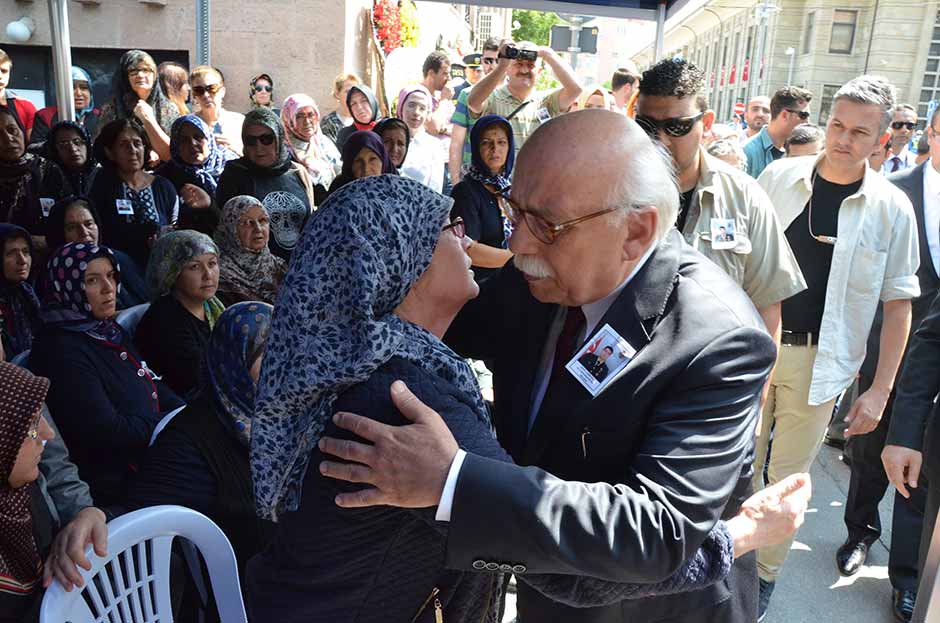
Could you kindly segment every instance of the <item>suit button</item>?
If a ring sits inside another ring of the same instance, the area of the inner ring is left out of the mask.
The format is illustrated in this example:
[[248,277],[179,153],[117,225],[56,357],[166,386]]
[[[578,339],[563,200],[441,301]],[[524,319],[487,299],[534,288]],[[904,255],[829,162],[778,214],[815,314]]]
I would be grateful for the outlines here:
[[144,377],[145,375],[145,371],[142,369],[138,369],[137,374],[140,377]]
[[511,572],[512,570],[512,566],[508,564],[501,564],[499,567],[499,571],[505,573]]
[[482,570],[486,568],[486,565],[485,561],[481,560],[477,560],[472,563],[472,567],[476,570]]
[[490,562],[485,565],[486,570],[491,571],[495,571],[499,570],[500,565],[494,562]]
[[128,358],[128,354],[125,352],[121,352],[120,355],[121,360],[126,361]]
[[525,573],[527,569],[526,568],[525,566],[520,564],[521,565],[516,565],[512,567],[512,572],[516,574],[521,574]]
[[153,392],[152,394],[152,398],[153,400],[157,400],[158,396],[157,392]]

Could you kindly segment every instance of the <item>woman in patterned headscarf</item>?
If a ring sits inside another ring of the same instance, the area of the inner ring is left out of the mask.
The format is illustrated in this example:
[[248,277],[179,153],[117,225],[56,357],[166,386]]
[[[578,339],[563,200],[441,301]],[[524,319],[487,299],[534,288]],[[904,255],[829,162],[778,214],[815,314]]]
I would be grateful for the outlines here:
[[246,114],[242,132],[245,157],[227,163],[220,180],[216,196],[217,205],[225,205],[233,196],[250,195],[260,200],[270,215],[271,223],[270,250],[279,257],[289,260],[305,223],[316,206],[314,184],[306,167],[293,161],[283,125],[277,115],[267,108],[259,108]]
[[293,155],[294,160],[304,165],[310,174],[314,185],[316,203],[321,203],[325,198],[332,182],[341,169],[341,156],[333,141],[324,136],[320,128],[320,111],[315,101],[306,94],[294,94],[285,99],[280,113],[282,122],[287,132],[288,147]]
[[[323,435],[344,436],[330,420],[337,411],[348,411],[387,423],[405,424],[391,401],[390,385],[400,378],[427,405],[442,415],[462,449],[497,460],[510,460],[494,438],[485,406],[469,366],[440,340],[459,309],[479,292],[469,268],[462,222],[449,222],[451,200],[410,179],[384,174],[349,183],[329,199],[304,231],[298,252],[280,293],[259,383],[251,431],[251,468],[258,514],[278,521],[278,531],[270,546],[250,561],[245,576],[250,620],[284,623],[346,621],[495,621],[499,608],[501,575],[444,570],[446,537],[433,528],[435,509],[404,509],[385,507],[342,509],[335,504],[336,494],[358,488],[321,475],[317,467],[323,457],[316,444]],[[518,577],[575,605],[598,605],[663,590],[663,586],[620,585],[571,576],[524,575]],[[728,574],[733,555],[726,530],[695,565],[694,581],[681,571],[668,587],[675,591]]]
[[42,328],[33,343],[29,361],[30,370],[51,380],[48,406],[75,463],[91,489],[92,497],[100,507],[118,502],[125,496],[127,479],[149,442],[154,429],[165,413],[181,406],[181,401],[148,367],[127,333],[115,320],[117,295],[121,279],[120,267],[109,248],[87,243],[68,243],[55,252],[48,263],[52,302],[41,310]]
[[246,561],[264,546],[273,528],[270,522],[259,520],[256,515],[248,461],[255,392],[273,310],[269,304],[245,301],[228,308],[217,321],[205,351],[198,393],[159,435],[142,463],[122,508],[109,510],[123,512],[156,505],[172,504],[185,506],[206,514],[220,526],[232,544],[241,569]]
[[220,252],[219,299],[228,306],[241,301],[257,300],[273,304],[280,284],[287,270],[287,263],[282,259],[273,255],[268,247],[270,232],[270,217],[261,202],[247,194],[231,198],[223,207],[221,222],[215,236]]
[[216,296],[219,283],[219,251],[212,239],[199,232],[185,230],[172,232],[161,237],[154,247],[147,270],[146,278],[153,302],[138,325],[135,340],[145,358],[158,373],[163,375],[168,385],[179,395],[186,397],[198,386],[199,366],[213,326],[225,307]]
[[49,380],[32,374],[25,369],[6,363],[0,363],[0,536],[0,623],[18,623],[32,619],[38,611],[42,570],[42,556],[51,544],[53,523],[35,481],[39,478],[38,465],[45,443],[55,435],[41,415],[41,408],[49,387]]

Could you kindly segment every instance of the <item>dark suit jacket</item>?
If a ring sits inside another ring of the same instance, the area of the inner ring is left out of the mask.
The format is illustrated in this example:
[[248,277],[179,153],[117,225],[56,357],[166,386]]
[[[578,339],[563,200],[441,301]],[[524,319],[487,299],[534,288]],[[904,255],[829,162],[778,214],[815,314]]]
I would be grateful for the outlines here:
[[[912,301],[912,321],[909,342],[925,315],[932,301],[940,288],[940,278],[937,274],[932,261],[927,242],[925,225],[924,202],[924,167],[929,165],[929,161],[915,167],[893,174],[887,177],[907,195],[913,206],[917,224],[919,245],[920,265],[917,271],[921,295]],[[868,340],[866,356],[859,373],[870,381],[874,378],[880,351],[880,335],[883,322],[883,307],[879,304]]]
[[[617,298],[597,327],[608,324],[638,351],[620,378],[595,399],[568,373],[549,393],[529,435],[527,423],[538,363],[558,306],[536,302],[521,275],[511,263],[484,285],[480,296],[464,308],[446,338],[461,354],[491,361],[494,372],[494,419],[499,440],[520,467],[469,455],[461,470],[454,498],[447,553],[449,567],[468,568],[477,560],[498,560],[526,566],[529,572],[572,573],[620,581],[655,582],[669,575],[695,550],[718,519],[733,515],[749,491],[754,434],[761,390],[775,359],[775,348],[750,300],[726,274],[686,244],[674,230]],[[550,601],[519,584],[520,620],[563,622],[686,620],[744,620],[708,615],[710,607],[743,592],[756,591],[756,573],[752,558],[748,570],[719,584],[675,598],[641,599],[604,608],[574,610]],[[592,487],[560,481],[546,471],[564,480],[598,483]],[[507,352],[506,343],[519,346]]]

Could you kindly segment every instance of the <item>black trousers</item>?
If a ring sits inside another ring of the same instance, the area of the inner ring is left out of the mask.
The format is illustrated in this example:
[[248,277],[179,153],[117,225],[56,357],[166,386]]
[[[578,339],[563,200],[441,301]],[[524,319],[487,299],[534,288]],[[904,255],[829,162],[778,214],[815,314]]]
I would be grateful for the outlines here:
[[[884,414],[877,428],[868,434],[850,437],[846,446],[846,452],[851,461],[851,477],[844,517],[849,537],[854,540],[863,540],[870,545],[881,536],[881,522],[878,505],[890,485],[881,460],[881,453],[884,447],[894,401],[894,392],[892,392],[885,408]],[[926,498],[926,483],[921,481],[916,489],[908,488],[911,498],[905,498],[895,491],[894,507],[892,521],[892,538],[889,551],[889,578],[893,587],[898,590],[917,590],[920,548]],[[871,380],[862,376],[859,381],[859,396],[871,386]]]

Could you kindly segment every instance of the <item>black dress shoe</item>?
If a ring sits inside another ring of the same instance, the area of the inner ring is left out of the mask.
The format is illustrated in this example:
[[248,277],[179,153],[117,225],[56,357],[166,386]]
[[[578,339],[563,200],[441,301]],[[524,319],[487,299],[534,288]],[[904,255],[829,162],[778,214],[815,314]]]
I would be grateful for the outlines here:
[[916,592],[909,590],[894,590],[893,595],[893,610],[895,618],[900,622],[907,623],[911,621],[916,599]]
[[870,546],[865,541],[857,541],[850,538],[837,550],[836,557],[837,566],[840,574],[844,576],[851,576],[857,573],[866,560]]

